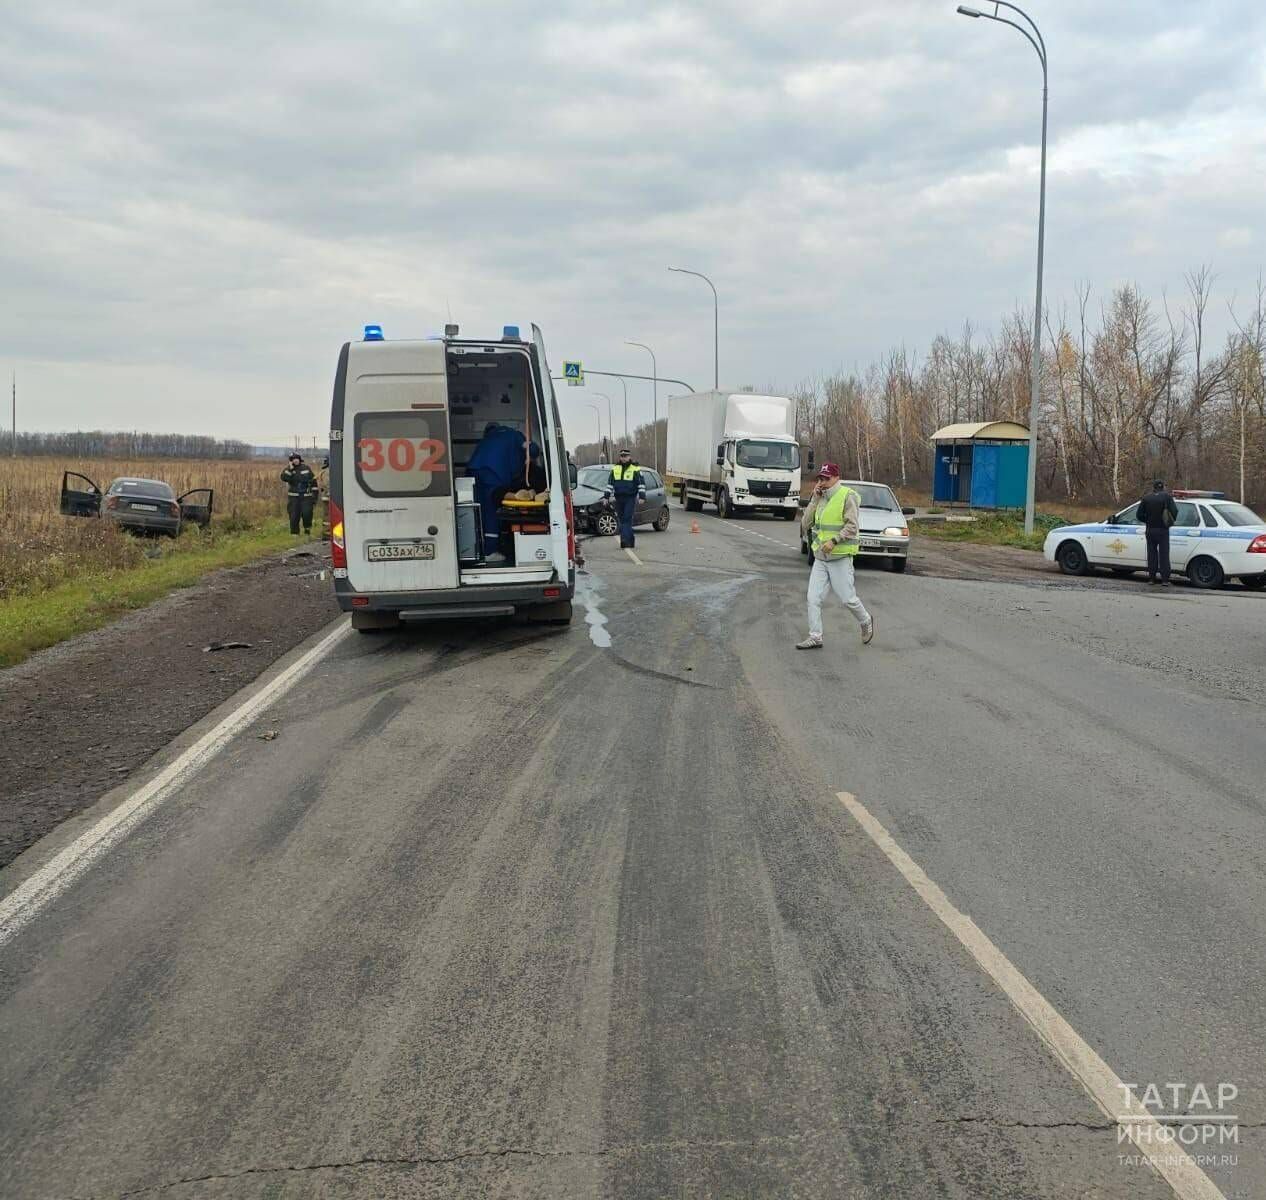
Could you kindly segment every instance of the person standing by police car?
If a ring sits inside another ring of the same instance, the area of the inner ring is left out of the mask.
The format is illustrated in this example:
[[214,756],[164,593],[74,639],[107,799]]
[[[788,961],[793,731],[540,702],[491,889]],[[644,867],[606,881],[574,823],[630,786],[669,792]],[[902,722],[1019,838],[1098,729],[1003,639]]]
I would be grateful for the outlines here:
[[304,534],[310,534],[319,485],[311,467],[306,464],[298,452],[292,452],[289,456],[289,465],[281,474],[281,479],[288,485],[287,502],[287,511],[290,523],[290,532],[295,535],[299,534],[302,521]]
[[1171,578],[1170,549],[1170,528],[1177,519],[1178,509],[1174,497],[1166,488],[1164,480],[1154,480],[1152,493],[1143,497],[1138,505],[1138,518],[1145,526],[1148,580],[1150,584],[1170,586]]
[[874,619],[855,592],[854,560],[860,549],[859,533],[860,513],[858,493],[840,482],[840,472],[837,465],[825,462],[819,471],[813,495],[802,519],[802,533],[807,537],[814,560],[808,586],[807,605],[809,632],[806,639],[796,644],[796,649],[809,650],[823,648],[822,602],[832,589],[858,622],[863,644],[869,644],[874,637]]
[[629,448],[622,448],[618,454],[618,461],[613,466],[607,482],[607,496],[614,496],[619,520],[621,547],[631,549],[635,546],[634,522],[636,507],[639,499],[645,499],[646,491],[638,464],[632,462]]

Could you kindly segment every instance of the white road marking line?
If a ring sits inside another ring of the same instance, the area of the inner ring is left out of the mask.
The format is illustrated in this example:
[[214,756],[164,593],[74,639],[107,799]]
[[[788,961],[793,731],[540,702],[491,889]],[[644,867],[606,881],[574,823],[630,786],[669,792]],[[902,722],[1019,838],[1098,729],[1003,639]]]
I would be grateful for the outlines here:
[[350,622],[344,622],[257,692],[252,695],[154,777],[105,816],[0,901],[0,948],[6,944],[92,865],[119,842],[182,783],[208,761],[265,708],[298,679],[308,672],[326,653],[351,632]]
[[1106,1117],[1115,1121],[1182,1200],[1226,1200],[1226,1197],[1182,1147],[1164,1142],[1161,1122],[1129,1105],[1129,1094],[1120,1078],[1043,997],[968,916],[959,911],[854,795],[844,792],[836,794],[852,816],[940,920],[950,930],[1002,991],[1055,1057],[1077,1079]]
[[738,529],[751,535],[759,537],[781,547],[789,549],[797,548],[793,545],[760,532],[740,525],[735,524],[734,528]]
[[642,561],[635,553],[633,549],[625,547],[625,552],[633,562],[640,566],[644,565]]

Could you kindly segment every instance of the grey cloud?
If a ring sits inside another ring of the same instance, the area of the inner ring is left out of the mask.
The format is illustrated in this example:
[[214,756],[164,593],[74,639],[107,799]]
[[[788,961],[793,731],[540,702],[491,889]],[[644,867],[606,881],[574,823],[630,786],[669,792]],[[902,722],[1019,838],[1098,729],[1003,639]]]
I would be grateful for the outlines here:
[[[1035,143],[1040,94],[1033,54],[1012,31],[955,17],[952,3],[692,5],[472,3],[151,5],[29,7],[13,15],[0,58],[0,266],[7,355],[20,360],[159,364],[197,376],[236,369],[275,382],[282,404],[310,405],[311,375],[365,319],[382,319],[402,334],[437,327],[452,302],[464,324],[538,319],[555,347],[637,364],[623,337],[655,340],[668,374],[708,373],[706,299],[664,268],[673,261],[711,271],[723,286],[723,357],[740,381],[793,380],[972,319],[985,324],[1030,290],[1035,181],[1013,155]],[[1227,229],[1236,231],[1228,288],[1262,255],[1254,184],[1266,154],[1259,139],[1198,187],[1165,152],[1139,153],[1127,172],[1060,164],[1060,145],[1086,132],[1128,149],[1137,132],[1266,116],[1261,46],[1264,20],[1253,3],[1035,4],[1052,49],[1051,289],[1092,273],[1105,288],[1123,277],[1178,285],[1183,266],[1220,257]],[[69,395],[57,398],[66,423],[89,422]],[[221,433],[252,415],[225,405]],[[130,401],[124,389],[109,402],[123,425]]]

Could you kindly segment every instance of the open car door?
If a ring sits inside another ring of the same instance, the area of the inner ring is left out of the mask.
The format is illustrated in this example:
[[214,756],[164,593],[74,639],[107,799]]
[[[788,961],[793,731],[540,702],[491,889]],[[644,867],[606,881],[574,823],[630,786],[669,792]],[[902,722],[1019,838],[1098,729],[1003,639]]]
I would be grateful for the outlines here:
[[101,488],[85,476],[71,471],[64,472],[60,496],[60,511],[62,515],[86,517],[100,516],[102,497]]
[[182,519],[193,523],[205,528],[209,525],[213,507],[213,489],[195,489],[178,497]]

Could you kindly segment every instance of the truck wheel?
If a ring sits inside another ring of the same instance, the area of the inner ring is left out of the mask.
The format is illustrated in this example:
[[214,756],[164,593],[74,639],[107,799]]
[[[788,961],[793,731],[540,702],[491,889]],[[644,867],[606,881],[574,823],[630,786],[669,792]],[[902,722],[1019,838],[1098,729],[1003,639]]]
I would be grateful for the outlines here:
[[687,497],[685,501],[685,509],[689,512],[700,512],[703,508],[703,501],[694,497]]
[[352,629],[362,634],[385,633],[399,630],[401,623],[399,617],[392,613],[381,613],[360,610],[351,612],[351,625]]
[[716,501],[718,514],[721,519],[728,519],[733,515],[733,511],[729,495],[728,490],[723,488],[719,493]]
[[797,519],[800,515],[798,511],[794,509],[784,509],[782,512],[782,516],[785,521],[791,521]]

